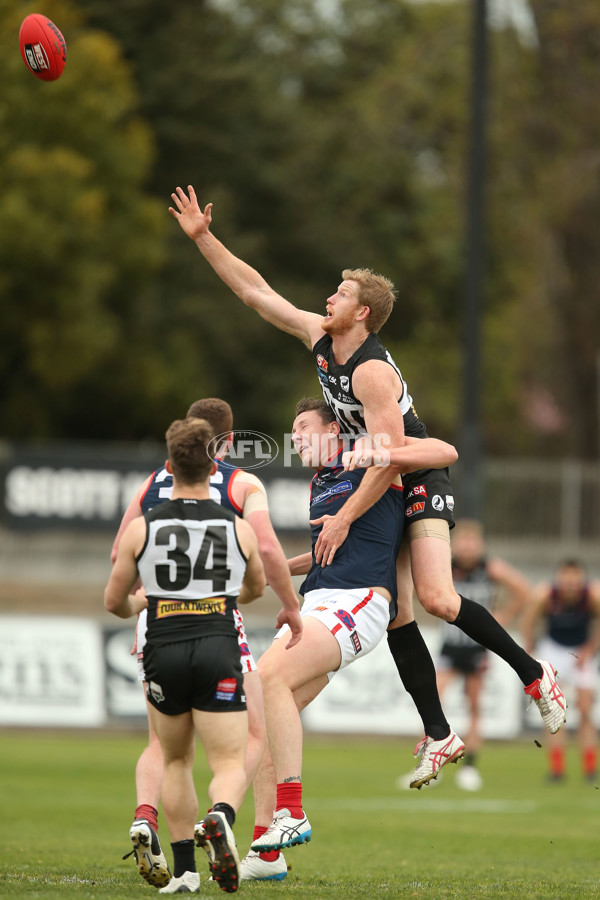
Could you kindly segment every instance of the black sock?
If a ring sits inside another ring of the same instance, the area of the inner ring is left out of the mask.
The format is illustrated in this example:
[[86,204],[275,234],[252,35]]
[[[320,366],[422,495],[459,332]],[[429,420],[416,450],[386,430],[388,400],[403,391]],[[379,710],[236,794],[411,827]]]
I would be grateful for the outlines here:
[[390,630],[387,635],[388,645],[404,687],[411,696],[423,722],[425,734],[436,740],[442,740],[450,734],[450,727],[444,715],[437,689],[435,669],[431,656],[418,627],[414,621],[406,625]]
[[230,827],[233,828],[236,816],[234,809],[228,804],[224,802],[218,802],[212,807],[211,811],[219,811],[223,813]]
[[460,611],[453,624],[474,640],[506,661],[514,670],[525,686],[530,684],[544,674],[541,665],[521,648],[491,614],[487,609],[480,604],[460,595],[461,599]]
[[173,877],[177,878],[183,875],[186,871],[191,872],[196,872],[195,855],[195,843],[194,839],[187,839],[171,843],[174,863],[173,872]]

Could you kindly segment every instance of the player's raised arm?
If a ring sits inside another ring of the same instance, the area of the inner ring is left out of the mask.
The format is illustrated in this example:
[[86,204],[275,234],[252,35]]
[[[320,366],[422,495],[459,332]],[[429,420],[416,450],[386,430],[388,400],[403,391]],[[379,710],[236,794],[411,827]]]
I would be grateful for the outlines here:
[[246,305],[254,309],[267,321],[284,331],[297,337],[310,347],[322,336],[322,316],[298,309],[272,289],[262,276],[253,268],[232,254],[210,231],[212,216],[212,203],[207,204],[201,211],[193,186],[188,186],[188,194],[179,186],[171,196],[176,207],[169,207],[169,211],[178,222],[182,229],[194,242],[205,258],[219,276]]

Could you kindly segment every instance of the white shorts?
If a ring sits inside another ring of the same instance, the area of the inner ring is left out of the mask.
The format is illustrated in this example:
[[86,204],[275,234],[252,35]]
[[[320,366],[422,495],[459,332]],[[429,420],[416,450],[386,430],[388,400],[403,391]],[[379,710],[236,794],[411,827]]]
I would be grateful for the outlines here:
[[595,658],[588,659],[582,666],[577,666],[578,656],[578,647],[570,647],[559,644],[547,636],[540,640],[536,651],[538,659],[544,659],[549,661],[557,671],[558,682],[561,688],[583,689],[596,690],[598,683],[597,663]]
[[[238,633],[238,641],[240,649],[242,673],[243,675],[257,670],[257,666],[249,647],[242,616],[239,610],[235,609],[233,612],[236,629]],[[138,680],[141,684],[146,681],[145,673],[143,663],[143,650],[146,642],[147,622],[147,611],[145,608],[139,615],[137,625],[137,656]]]
[[[322,622],[331,632],[338,642],[341,652],[341,662],[338,669],[327,674],[330,681],[336,671],[344,668],[358,658],[366,655],[372,651],[385,635],[389,624],[390,605],[387,599],[375,591],[362,588],[350,590],[332,589],[321,589],[310,591],[305,595],[301,613],[302,617],[311,616]],[[275,634],[275,639],[280,638],[290,627],[285,625]]]

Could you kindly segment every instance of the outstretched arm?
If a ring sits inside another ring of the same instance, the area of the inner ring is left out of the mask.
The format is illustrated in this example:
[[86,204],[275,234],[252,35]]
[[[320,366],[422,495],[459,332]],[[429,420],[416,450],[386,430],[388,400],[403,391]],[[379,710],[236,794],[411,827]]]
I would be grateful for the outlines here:
[[284,331],[297,337],[310,347],[322,336],[322,316],[298,309],[274,291],[259,273],[240,259],[234,256],[210,231],[212,216],[212,203],[207,204],[203,212],[199,206],[194,189],[190,184],[187,195],[179,186],[171,196],[176,207],[169,207],[169,211],[178,222],[182,229],[194,242],[204,257],[218,275],[245,304],[254,309],[267,321]]

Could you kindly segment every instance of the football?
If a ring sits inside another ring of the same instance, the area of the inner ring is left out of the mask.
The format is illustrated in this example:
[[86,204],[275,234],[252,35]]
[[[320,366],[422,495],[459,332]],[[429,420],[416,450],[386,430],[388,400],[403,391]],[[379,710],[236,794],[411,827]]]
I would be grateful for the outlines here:
[[63,72],[66,62],[67,49],[65,40],[62,34],[55,24],[45,16],[40,14],[30,14],[22,22],[19,33],[19,41],[22,58],[29,69],[37,78],[46,81],[56,80]]

